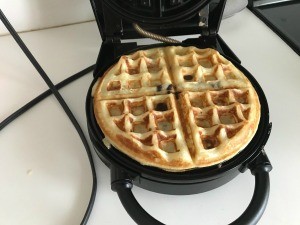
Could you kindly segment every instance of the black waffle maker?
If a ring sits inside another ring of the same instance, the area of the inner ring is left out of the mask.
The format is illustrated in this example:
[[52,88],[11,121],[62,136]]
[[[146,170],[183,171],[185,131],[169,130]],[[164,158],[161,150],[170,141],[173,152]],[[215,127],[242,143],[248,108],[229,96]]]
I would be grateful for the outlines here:
[[[249,169],[255,177],[255,189],[251,202],[242,215],[230,224],[256,224],[261,217],[266,207],[269,195],[269,173],[272,167],[264,150],[265,145],[271,132],[271,123],[269,123],[269,113],[267,100],[260,86],[253,76],[244,68],[240,65],[240,61],[218,34],[220,24],[226,0],[92,0],[91,2],[102,39],[102,44],[94,72],[94,79],[87,94],[86,109],[89,134],[97,154],[101,159],[111,170],[111,187],[118,195],[123,205],[129,214],[137,224],[148,225],[155,225],[162,224],[146,212],[137,201],[131,191],[133,185],[155,192],[167,194],[181,195],[201,193],[218,187],[228,182],[239,174]],[[111,65],[117,62],[120,56],[137,50],[169,45],[165,43],[140,46],[135,42],[122,42],[126,39],[138,39],[143,37],[133,28],[135,23],[144,29],[163,36],[171,36],[199,34],[199,37],[186,39],[182,43],[170,45],[195,46],[201,48],[214,48],[227,58],[248,77],[258,94],[261,105],[261,117],[257,132],[252,140],[245,149],[231,159],[219,165],[196,169],[184,172],[169,172],[155,168],[142,165],[128,157],[113,147],[108,150],[102,141],[104,136],[94,117],[92,90],[95,83]]]

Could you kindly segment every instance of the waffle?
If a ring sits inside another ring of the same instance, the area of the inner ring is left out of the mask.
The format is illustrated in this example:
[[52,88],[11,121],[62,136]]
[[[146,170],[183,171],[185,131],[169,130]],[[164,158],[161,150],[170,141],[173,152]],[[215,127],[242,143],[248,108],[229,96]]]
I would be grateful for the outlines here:
[[93,92],[95,117],[105,136],[103,141],[108,149],[113,146],[135,160],[144,165],[158,167],[162,169],[175,172],[221,164],[239,153],[252,139],[257,129],[260,117],[260,103],[256,92],[247,77],[230,62],[213,49],[200,49],[193,47],[170,46],[163,48],[157,48],[136,52],[130,55],[122,56],[119,61],[105,72],[95,85]]
[[112,66],[104,75],[101,80],[100,86],[98,88],[98,92],[97,99],[110,99],[132,97],[138,97],[146,95],[166,94],[172,85],[165,59],[165,55],[162,49],[155,48],[145,51],[139,51],[131,55],[122,56],[116,65]]

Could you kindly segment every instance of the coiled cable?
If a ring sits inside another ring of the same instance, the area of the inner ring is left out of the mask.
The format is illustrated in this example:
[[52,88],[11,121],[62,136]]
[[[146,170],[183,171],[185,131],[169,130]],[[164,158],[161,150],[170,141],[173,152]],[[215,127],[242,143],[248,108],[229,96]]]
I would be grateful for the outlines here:
[[145,30],[138,25],[139,24],[133,23],[133,26],[136,31],[143,36],[154,40],[166,43],[181,43],[180,41],[167,37],[162,36]]

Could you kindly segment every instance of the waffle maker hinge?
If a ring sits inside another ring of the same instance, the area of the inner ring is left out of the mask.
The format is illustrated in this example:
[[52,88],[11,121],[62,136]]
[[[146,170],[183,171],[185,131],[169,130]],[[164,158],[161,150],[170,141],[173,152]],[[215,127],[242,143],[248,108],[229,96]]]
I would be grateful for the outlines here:
[[[174,23],[166,24],[148,24],[147,21],[143,21],[139,22],[145,30],[164,36],[172,36],[196,34],[201,35],[197,38],[192,38],[184,40],[183,43],[196,46],[200,48],[205,48],[210,47],[216,49],[220,52],[236,62],[240,63],[239,59],[227,45],[218,34],[218,32],[222,18],[223,12],[226,4],[226,0],[211,0],[203,7],[199,11],[199,12],[185,20],[181,19],[175,24]],[[121,40],[128,39],[133,39],[144,38],[136,32],[132,25],[134,21],[131,21],[116,12],[103,0],[90,0],[92,4],[93,9],[102,39],[101,49],[97,61],[95,71],[98,71],[102,68],[110,64],[112,60],[130,50],[134,49],[138,46],[136,42],[122,43]],[[96,72],[93,75],[97,76]],[[155,6],[154,2],[152,5]]]
[[[208,46],[212,48],[216,49],[221,53],[225,55],[235,61],[241,64],[241,61],[223,40],[218,33],[222,18],[225,7],[227,1],[221,1],[211,1],[211,3],[206,5],[205,7],[200,10],[199,15],[199,19],[200,35],[198,39],[188,39],[183,42],[190,44],[198,45],[199,47],[206,47]],[[199,45],[199,38],[201,44]]]

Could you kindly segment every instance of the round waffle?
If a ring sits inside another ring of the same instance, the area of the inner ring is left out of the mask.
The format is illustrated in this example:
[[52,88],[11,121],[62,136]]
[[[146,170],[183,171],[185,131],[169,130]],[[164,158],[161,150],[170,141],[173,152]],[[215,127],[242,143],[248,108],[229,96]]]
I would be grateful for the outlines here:
[[213,49],[200,49],[192,47],[171,46],[138,51],[130,55],[122,56],[119,61],[105,72],[94,86],[94,110],[96,119],[105,136],[104,142],[108,148],[112,145],[130,157],[144,165],[154,166],[170,171],[182,171],[194,168],[205,167],[222,163],[239,153],[252,139],[257,129],[260,117],[260,105],[257,93],[245,75],[230,62]]

